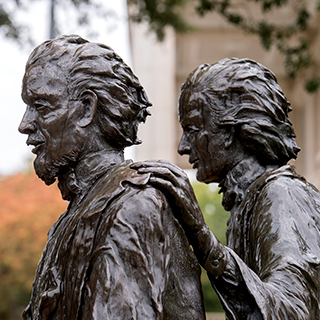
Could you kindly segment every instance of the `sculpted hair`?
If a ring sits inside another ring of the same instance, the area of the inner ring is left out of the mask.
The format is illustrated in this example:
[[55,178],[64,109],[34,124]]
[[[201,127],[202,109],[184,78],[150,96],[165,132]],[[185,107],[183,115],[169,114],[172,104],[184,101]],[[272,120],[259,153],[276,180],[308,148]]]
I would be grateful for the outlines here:
[[54,64],[65,72],[70,99],[78,99],[85,90],[91,90],[97,95],[98,99],[96,121],[105,139],[117,147],[123,148],[135,144],[142,143],[137,137],[138,126],[141,122],[145,122],[146,118],[150,114],[147,108],[151,105],[143,88],[138,79],[132,71],[114,51],[109,47],[102,44],[92,43],[76,35],[69,35],[44,42],[31,53],[26,65],[26,71],[34,65],[50,63]]
[[210,107],[213,114],[212,120],[217,126],[234,127],[237,140],[262,162],[268,164],[285,164],[291,159],[295,159],[300,150],[295,141],[295,134],[288,113],[292,110],[289,103],[277,82],[275,75],[267,68],[253,60],[232,58],[233,59],[224,59],[213,65],[205,64],[200,66],[190,74],[181,88],[180,103],[190,95],[197,95],[200,101]]

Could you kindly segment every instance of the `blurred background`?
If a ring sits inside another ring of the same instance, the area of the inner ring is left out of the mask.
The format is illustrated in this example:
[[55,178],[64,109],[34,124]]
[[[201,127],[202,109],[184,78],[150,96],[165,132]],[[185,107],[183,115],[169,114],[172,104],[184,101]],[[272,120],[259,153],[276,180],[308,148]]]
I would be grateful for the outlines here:
[[[191,71],[203,63],[213,63],[227,57],[246,57],[256,60],[274,71],[282,88],[293,107],[291,117],[297,136],[297,143],[303,149],[294,163],[298,172],[320,188],[320,104],[320,0],[312,0],[132,0],[0,0],[0,134],[0,320],[18,319],[30,296],[35,269],[46,241],[46,234],[50,227],[64,211],[67,205],[61,198],[56,185],[47,187],[35,176],[32,166],[33,156],[25,143],[27,137],[18,133],[17,128],[26,108],[20,97],[21,82],[27,57],[34,47],[47,39],[64,34],[76,33],[89,40],[106,44],[112,47],[133,70],[140,80],[153,104],[151,111],[152,115],[139,130],[139,137],[143,143],[126,151],[126,157],[136,160],[155,159],[166,159],[185,169],[190,176],[207,223],[221,241],[225,242],[224,234],[228,215],[221,207],[216,184],[206,185],[195,182],[194,174],[185,157],[180,157],[176,151],[181,132],[177,117],[177,102],[181,85]],[[220,304],[203,272],[203,284],[206,312],[221,311]],[[210,315],[218,319],[219,315]]]

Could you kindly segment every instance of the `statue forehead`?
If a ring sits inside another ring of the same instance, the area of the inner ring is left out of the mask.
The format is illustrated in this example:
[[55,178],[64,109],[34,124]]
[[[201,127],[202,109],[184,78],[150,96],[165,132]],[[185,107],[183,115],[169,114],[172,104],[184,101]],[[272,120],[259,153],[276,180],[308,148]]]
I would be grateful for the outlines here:
[[23,81],[23,85],[22,92],[24,96],[30,96],[34,94],[42,95],[51,94],[59,94],[59,95],[67,89],[67,73],[54,63],[47,62],[45,63],[32,65],[26,70]]
[[179,120],[181,124],[183,124],[192,121],[196,119],[202,118],[203,108],[203,102],[199,94],[195,93],[189,93],[183,92],[180,98],[179,105]]
[[217,94],[210,94],[210,98],[209,96],[208,98],[204,91],[194,91],[191,89],[187,89],[182,92],[181,95],[179,102],[179,112],[180,114],[184,113],[184,114],[188,113],[192,111],[193,113],[198,112],[202,113],[206,110],[210,110],[211,109],[209,105],[209,104],[214,103],[215,105],[219,104],[219,95]]

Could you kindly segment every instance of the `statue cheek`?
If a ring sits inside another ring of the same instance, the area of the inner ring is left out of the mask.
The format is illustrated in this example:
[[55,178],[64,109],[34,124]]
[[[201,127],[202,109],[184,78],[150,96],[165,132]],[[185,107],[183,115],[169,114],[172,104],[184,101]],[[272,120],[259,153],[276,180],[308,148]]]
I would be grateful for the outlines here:
[[196,149],[200,150],[201,153],[205,153],[210,152],[209,143],[209,136],[207,131],[202,131],[198,136],[198,148]]

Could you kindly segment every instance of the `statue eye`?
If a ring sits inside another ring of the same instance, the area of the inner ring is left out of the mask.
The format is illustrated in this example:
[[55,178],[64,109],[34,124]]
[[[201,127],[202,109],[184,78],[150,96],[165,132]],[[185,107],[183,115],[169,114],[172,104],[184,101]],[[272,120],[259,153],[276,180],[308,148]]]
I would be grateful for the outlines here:
[[199,127],[198,129],[197,127],[192,125],[187,125],[189,126],[186,126],[185,130],[190,133],[194,133],[199,131]]
[[45,109],[45,106],[43,104],[39,103],[35,103],[34,106],[36,110],[40,111]]

